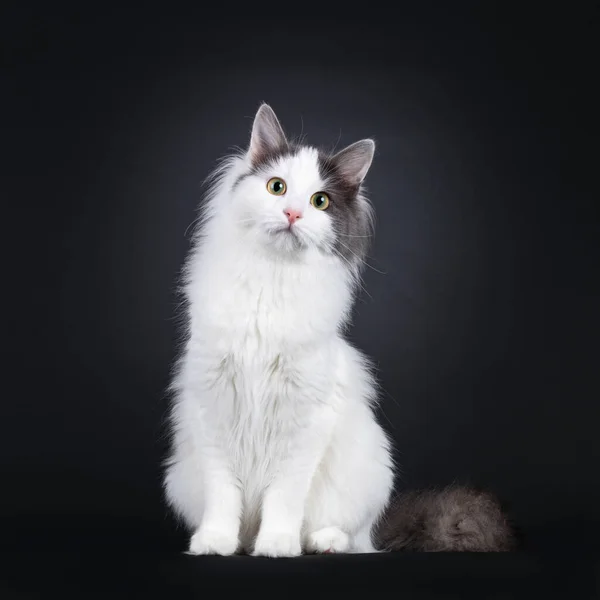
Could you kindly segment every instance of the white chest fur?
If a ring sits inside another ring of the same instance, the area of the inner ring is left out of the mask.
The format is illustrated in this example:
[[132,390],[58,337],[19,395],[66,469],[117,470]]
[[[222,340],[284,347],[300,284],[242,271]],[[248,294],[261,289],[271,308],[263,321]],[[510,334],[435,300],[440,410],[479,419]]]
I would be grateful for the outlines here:
[[338,330],[348,311],[350,298],[347,276],[335,261],[314,253],[294,262],[248,251],[248,242],[236,243],[222,238],[199,250],[188,286],[191,314],[191,332],[184,373],[188,383],[198,390],[204,436],[221,438],[233,452],[239,477],[248,482],[252,473],[269,473],[278,456],[286,454],[290,430],[306,427],[313,416],[312,406],[326,402],[332,394],[338,360]]

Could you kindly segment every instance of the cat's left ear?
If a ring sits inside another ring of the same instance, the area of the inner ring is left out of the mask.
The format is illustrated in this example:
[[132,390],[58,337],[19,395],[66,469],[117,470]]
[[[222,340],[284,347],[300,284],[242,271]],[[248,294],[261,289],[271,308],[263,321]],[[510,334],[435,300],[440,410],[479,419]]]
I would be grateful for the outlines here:
[[333,157],[333,161],[342,177],[354,185],[359,185],[365,178],[373,160],[375,148],[375,142],[371,139],[365,139],[354,143],[339,152]]
[[278,151],[287,146],[287,140],[283,129],[272,108],[268,104],[263,103],[258,110],[254,120],[249,149],[249,155],[252,162],[256,163],[269,154]]

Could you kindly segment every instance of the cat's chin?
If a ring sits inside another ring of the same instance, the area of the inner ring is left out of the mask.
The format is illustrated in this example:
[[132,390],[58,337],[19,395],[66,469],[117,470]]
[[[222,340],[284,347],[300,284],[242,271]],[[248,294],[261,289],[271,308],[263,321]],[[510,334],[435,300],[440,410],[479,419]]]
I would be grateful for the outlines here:
[[307,247],[307,246],[302,237],[296,230],[285,227],[275,229],[271,229],[267,234],[267,242],[269,246],[280,252],[296,253],[301,251]]

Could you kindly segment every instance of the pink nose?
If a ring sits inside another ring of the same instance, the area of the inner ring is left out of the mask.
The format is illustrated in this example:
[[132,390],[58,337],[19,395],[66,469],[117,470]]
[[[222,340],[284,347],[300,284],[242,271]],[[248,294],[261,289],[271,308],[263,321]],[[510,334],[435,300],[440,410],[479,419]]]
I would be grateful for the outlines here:
[[288,222],[291,224],[295,223],[296,220],[302,218],[302,213],[299,211],[292,209],[285,209],[284,212],[288,219]]

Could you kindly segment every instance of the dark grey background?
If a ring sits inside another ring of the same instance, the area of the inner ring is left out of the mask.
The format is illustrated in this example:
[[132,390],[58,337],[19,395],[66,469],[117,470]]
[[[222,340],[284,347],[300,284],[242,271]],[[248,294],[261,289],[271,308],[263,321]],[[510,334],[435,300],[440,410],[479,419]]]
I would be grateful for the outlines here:
[[233,15],[143,9],[96,12],[90,8],[13,8],[0,20],[3,46],[2,176],[4,260],[4,365],[0,446],[4,542],[29,545],[32,531],[38,547],[120,545],[181,548],[185,542],[161,503],[159,463],[164,451],[165,388],[178,339],[174,283],[190,242],[187,230],[201,195],[201,181],[232,146],[247,144],[253,114],[262,100],[271,103],[290,134],[306,133],[308,143],[340,146],[371,135],[378,142],[376,156],[367,184],[379,216],[376,237],[365,276],[366,293],[358,299],[352,339],[377,361],[383,390],[382,421],[396,439],[402,486],[443,485],[454,480],[489,487],[507,501],[532,545],[592,542],[600,520],[598,416],[599,263],[596,171],[594,140],[591,4],[580,3],[567,11],[479,8],[440,3],[373,15],[347,8],[333,15],[291,7],[249,18]]

